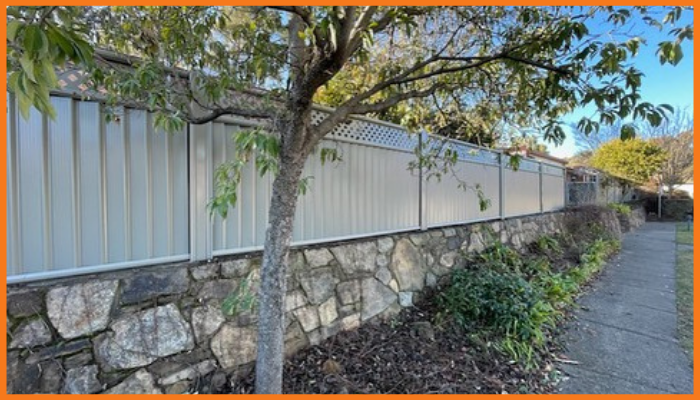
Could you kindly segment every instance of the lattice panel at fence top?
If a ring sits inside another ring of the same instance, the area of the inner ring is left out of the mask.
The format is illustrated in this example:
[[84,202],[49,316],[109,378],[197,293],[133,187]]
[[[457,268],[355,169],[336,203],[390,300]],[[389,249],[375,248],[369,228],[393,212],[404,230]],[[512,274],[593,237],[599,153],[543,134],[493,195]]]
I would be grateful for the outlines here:
[[445,153],[448,149],[457,153],[457,158],[462,161],[476,162],[477,163],[495,165],[499,163],[499,153],[498,153],[462,142],[451,140],[447,140],[430,136],[426,136],[426,147],[427,151],[439,150],[441,155],[445,156]]
[[[358,119],[351,119],[343,123],[340,123],[328,136],[329,139],[349,140],[373,145],[408,150],[412,152],[419,143],[418,137],[410,134],[404,129]],[[321,123],[328,114],[322,111],[314,110],[312,113],[312,124],[317,125]]]

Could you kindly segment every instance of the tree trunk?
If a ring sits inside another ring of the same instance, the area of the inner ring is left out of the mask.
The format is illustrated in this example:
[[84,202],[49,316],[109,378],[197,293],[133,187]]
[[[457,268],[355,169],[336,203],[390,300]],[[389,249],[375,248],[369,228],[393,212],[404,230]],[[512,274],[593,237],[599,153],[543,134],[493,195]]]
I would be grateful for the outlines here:
[[293,151],[294,146],[288,143],[294,141],[295,128],[291,127],[287,137],[287,146],[283,142],[279,173],[274,181],[269,212],[269,223],[266,235],[261,273],[261,283],[259,295],[259,312],[256,375],[256,394],[281,394],[283,374],[285,324],[284,317],[284,305],[286,290],[286,276],[289,248],[292,236],[294,217],[298,195],[298,187],[305,161],[305,153]]

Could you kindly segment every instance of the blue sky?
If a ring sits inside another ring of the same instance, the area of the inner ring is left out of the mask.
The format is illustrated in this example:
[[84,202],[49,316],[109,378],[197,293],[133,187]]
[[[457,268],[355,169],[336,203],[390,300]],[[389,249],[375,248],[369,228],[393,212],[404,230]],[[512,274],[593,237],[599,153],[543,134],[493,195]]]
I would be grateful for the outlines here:
[[[641,90],[642,100],[655,104],[665,103],[681,109],[687,107],[692,111],[693,103],[693,64],[694,58],[692,42],[684,41],[682,49],[685,58],[676,66],[667,64],[661,65],[656,54],[657,42],[671,39],[666,32],[661,32],[655,28],[643,26],[643,22],[640,21],[638,34],[647,40],[647,45],[640,48],[639,54],[632,61],[636,67],[644,73]],[[562,146],[555,146],[551,144],[547,144],[551,154],[558,157],[569,157],[576,152],[576,143],[570,131]],[[577,122],[581,117],[589,116],[593,113],[593,109],[580,109],[563,119],[567,122]],[[692,12],[685,12],[683,18],[675,25],[682,26],[694,23]]]

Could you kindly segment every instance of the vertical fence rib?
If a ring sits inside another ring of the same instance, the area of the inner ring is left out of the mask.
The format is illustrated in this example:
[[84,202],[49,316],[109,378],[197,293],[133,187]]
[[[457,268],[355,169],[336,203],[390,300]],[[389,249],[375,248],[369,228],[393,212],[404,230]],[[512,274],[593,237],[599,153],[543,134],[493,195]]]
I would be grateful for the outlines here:
[[506,203],[505,192],[505,159],[506,155],[504,151],[499,154],[499,215],[501,220],[505,219],[505,207]]
[[543,181],[543,163],[539,162],[538,168],[539,180],[539,203],[540,213],[544,213],[544,202]]

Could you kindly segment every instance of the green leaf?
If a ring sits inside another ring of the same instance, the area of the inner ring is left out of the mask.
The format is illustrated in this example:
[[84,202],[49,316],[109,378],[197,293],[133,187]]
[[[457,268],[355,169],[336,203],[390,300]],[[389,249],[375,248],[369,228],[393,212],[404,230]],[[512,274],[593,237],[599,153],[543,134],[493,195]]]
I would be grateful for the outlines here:
[[18,91],[16,93],[19,107],[21,115],[25,120],[29,119],[30,113],[30,109],[32,105],[32,99],[28,97],[24,92]]
[[320,152],[321,165],[326,165],[324,164],[328,161],[333,162],[333,163],[342,161],[342,157],[340,155],[338,151],[338,149],[332,148],[322,148]]
[[522,157],[518,154],[517,154],[509,156],[508,165],[515,171],[519,170],[520,164],[521,159]]
[[620,134],[620,138],[623,140],[627,140],[632,139],[636,137],[636,130],[634,126],[630,124],[625,124],[621,129]]
[[640,39],[635,37],[635,38],[631,39],[625,43],[626,46],[628,50],[629,50],[633,57],[637,55],[639,47],[640,41]]
[[42,62],[43,72],[43,76],[45,77],[45,81],[46,85],[50,88],[54,88],[58,85],[58,81],[53,64],[47,59]]
[[70,40],[59,30],[49,25],[49,29],[47,31],[49,40],[57,45],[66,57],[74,61],[80,61],[76,59],[76,52]]
[[7,40],[11,42],[15,40],[16,36],[23,24],[19,21],[17,20],[13,20],[7,23]]
[[35,25],[29,25],[25,27],[24,40],[24,50],[32,57],[41,57],[47,54],[48,50],[48,42],[44,33],[41,28]]
[[683,54],[681,46],[679,42],[674,42],[667,41],[659,43],[659,47],[657,50],[657,54],[662,65],[667,62],[674,66],[678,64],[683,58]]
[[9,76],[7,82],[9,87],[12,92],[17,92],[19,89],[20,72],[18,71],[13,71]]
[[671,105],[667,104],[661,104],[657,107],[664,109],[670,113],[674,113],[674,109]]
[[31,81],[36,83],[37,82],[34,71],[34,64],[33,60],[29,59],[29,57],[27,53],[25,53],[19,60],[22,68],[26,75]]

